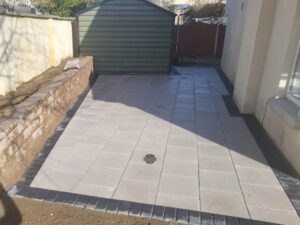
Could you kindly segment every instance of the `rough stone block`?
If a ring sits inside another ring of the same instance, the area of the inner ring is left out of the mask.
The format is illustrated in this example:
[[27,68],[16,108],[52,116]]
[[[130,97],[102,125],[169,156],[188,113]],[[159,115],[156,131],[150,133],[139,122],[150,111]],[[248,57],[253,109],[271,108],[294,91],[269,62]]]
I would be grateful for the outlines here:
[[[11,185],[13,181],[8,181],[9,174],[14,174],[16,165],[18,165],[18,170],[23,173],[28,163],[31,159],[27,158],[39,149],[38,145],[46,141],[47,135],[50,137],[55,126],[59,124],[71,105],[76,101],[77,97],[87,86],[93,70],[93,61],[92,57],[86,57],[80,60],[81,67],[78,71],[72,70],[64,72],[56,79],[52,81],[18,105],[17,105],[13,114],[8,117],[0,118],[0,179],[4,187]],[[56,119],[61,116],[60,120]]]

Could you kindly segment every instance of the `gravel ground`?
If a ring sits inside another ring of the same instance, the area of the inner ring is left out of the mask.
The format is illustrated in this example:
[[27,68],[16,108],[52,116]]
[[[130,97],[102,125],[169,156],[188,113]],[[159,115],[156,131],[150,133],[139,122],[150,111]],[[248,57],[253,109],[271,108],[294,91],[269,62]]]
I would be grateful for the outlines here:
[[3,194],[1,195],[0,202],[0,225],[89,225],[118,224],[127,225],[131,224],[140,225],[166,225],[171,223],[148,219],[119,215],[115,214],[103,213],[85,209],[76,208],[71,206],[53,203],[36,201],[16,198],[11,198]]

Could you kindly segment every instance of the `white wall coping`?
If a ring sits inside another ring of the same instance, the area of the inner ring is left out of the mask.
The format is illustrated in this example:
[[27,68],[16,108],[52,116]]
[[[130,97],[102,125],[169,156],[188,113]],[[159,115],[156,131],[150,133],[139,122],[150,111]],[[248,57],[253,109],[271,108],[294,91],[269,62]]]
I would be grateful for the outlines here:
[[300,129],[300,117],[298,116],[299,114],[300,107],[288,99],[286,98],[270,98],[267,103],[269,107],[270,107],[276,112],[286,121],[288,125],[295,129]]
[[1,10],[0,8],[0,15],[12,16],[17,17],[25,17],[29,18],[44,19],[51,19],[58,20],[73,21],[77,19],[74,17],[62,17],[50,15],[38,14],[28,13],[20,12],[16,12],[5,10]]

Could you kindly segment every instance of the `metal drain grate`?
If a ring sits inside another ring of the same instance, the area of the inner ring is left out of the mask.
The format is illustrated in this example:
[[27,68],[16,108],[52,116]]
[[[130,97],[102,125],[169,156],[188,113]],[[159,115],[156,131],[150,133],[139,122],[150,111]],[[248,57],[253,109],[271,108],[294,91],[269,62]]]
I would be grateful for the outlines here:
[[144,161],[148,164],[153,164],[157,159],[154,154],[148,154],[144,156]]

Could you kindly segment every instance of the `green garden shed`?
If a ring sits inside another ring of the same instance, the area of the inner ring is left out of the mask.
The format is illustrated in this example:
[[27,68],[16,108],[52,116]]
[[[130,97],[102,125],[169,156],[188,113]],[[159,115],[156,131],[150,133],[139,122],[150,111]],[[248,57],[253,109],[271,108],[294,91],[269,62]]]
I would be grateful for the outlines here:
[[96,73],[101,74],[143,74],[148,73],[152,74],[167,73],[170,71],[172,32],[174,21],[176,15],[146,0],[105,0],[77,13],[79,36],[79,52],[81,56],[94,56],[94,68]]

